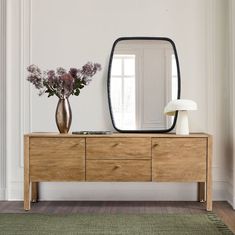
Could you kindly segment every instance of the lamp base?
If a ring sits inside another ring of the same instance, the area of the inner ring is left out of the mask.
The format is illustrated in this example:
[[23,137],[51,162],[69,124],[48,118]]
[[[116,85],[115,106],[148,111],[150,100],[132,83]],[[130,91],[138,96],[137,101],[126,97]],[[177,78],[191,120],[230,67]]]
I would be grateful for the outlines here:
[[189,131],[188,118],[188,112],[186,111],[178,111],[178,114],[176,126],[176,134],[179,135],[189,135]]

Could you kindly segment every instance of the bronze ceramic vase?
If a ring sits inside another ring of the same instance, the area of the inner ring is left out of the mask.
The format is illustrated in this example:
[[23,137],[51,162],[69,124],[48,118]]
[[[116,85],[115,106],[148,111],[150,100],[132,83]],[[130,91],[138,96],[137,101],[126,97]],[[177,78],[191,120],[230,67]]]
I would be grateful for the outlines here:
[[55,115],[57,127],[58,127],[60,133],[68,133],[71,125],[72,118],[72,114],[70,104],[68,98],[60,98],[58,102]]

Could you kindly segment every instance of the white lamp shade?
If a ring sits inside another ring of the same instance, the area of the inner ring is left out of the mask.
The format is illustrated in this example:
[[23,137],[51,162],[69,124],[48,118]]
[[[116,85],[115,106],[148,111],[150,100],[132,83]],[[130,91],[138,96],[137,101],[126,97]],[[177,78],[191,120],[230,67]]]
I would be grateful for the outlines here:
[[197,106],[196,102],[192,101],[193,100],[181,99],[176,99],[178,100],[173,100],[169,102],[166,106],[164,110],[164,113],[167,115],[174,116],[176,111],[184,111],[193,110],[197,110]]

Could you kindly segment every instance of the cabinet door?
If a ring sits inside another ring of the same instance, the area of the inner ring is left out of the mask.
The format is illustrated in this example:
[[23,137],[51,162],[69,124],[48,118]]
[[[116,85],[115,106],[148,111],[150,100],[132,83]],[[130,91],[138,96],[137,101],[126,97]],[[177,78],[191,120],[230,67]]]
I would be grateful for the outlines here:
[[176,182],[202,182],[206,181],[206,162],[207,138],[176,138],[152,138],[152,175],[153,181]]
[[85,181],[85,138],[59,138],[30,138],[30,177],[31,181]]

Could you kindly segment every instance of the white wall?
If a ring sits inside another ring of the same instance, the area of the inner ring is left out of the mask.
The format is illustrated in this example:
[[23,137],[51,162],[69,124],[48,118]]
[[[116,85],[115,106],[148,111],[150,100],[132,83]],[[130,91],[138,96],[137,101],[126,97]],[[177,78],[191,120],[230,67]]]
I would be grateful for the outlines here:
[[[233,80],[233,109],[232,107],[233,113],[233,120],[234,122],[235,112],[235,99],[234,95],[235,91],[235,5],[234,1],[230,0],[233,2],[232,6],[231,10],[232,9],[232,30],[231,29],[232,35],[232,47],[231,45],[232,53],[232,57],[230,57],[231,61],[231,73]],[[232,183],[233,187],[233,200],[229,203],[233,203],[233,207],[235,210],[235,151],[233,151],[233,157],[231,163],[233,166],[233,168],[231,172],[232,173],[231,175],[232,179],[230,182]],[[233,126],[233,132],[235,136],[235,122]],[[233,138],[233,146],[235,149],[235,138]]]
[[223,188],[224,194],[224,200],[227,200],[231,202],[232,195],[230,195],[229,190],[228,176],[229,162],[232,153],[231,152],[230,138],[229,133],[231,128],[229,124],[229,112],[230,108],[229,99],[230,96],[229,91],[229,69],[228,56],[229,46],[228,9],[229,11],[228,1],[213,0],[215,1],[211,1],[212,15],[211,17],[213,20],[210,28],[212,37],[210,38],[208,48],[210,48],[209,54],[210,58],[209,68],[211,69],[209,78],[212,89],[212,93],[210,93],[210,88],[208,95],[209,105],[211,104],[212,107],[209,106],[208,114],[208,127],[214,135],[214,167],[213,176],[214,180],[218,180]]
[[215,88],[216,105],[215,110],[216,108],[216,125],[217,149],[216,154],[223,156],[220,160],[220,164],[223,165],[224,171],[227,174],[224,174],[227,186],[227,191],[225,199],[235,208],[234,191],[234,145],[235,147],[234,136],[235,131],[234,126],[234,109],[234,71],[234,39],[235,41],[234,32],[234,17],[235,9],[233,0],[217,2],[215,6],[216,17],[215,23],[216,27],[215,34],[215,46],[218,52],[214,59],[215,71],[215,78],[216,84]]
[[6,130],[5,126],[6,118],[6,1],[4,0],[0,0],[0,167],[0,200],[3,200],[5,197],[6,191],[5,193],[6,187],[6,170],[2,170],[7,168],[6,167]]
[[[226,61],[227,55],[224,51],[225,44],[223,36],[226,30],[227,0],[148,0],[144,1],[136,0],[102,0],[96,1],[74,0],[8,0],[8,37],[10,38],[8,48],[8,103],[8,136],[7,140],[8,168],[8,199],[22,199],[23,165],[22,138],[23,132],[36,131],[57,131],[54,118],[54,113],[56,106],[57,98],[37,97],[37,91],[30,88],[25,79],[25,67],[30,63],[34,63],[45,69],[60,66],[68,67],[73,66],[80,66],[89,60],[100,62],[103,67],[102,73],[97,74],[92,83],[82,91],[80,97],[70,97],[73,113],[73,121],[71,130],[112,130],[107,101],[106,87],[108,60],[112,44],[116,38],[123,36],[164,36],[173,39],[176,45],[180,62],[182,81],[182,98],[194,99],[198,104],[199,110],[190,114],[191,131],[204,132],[208,131],[215,135],[214,142],[213,181],[213,199],[218,200],[227,199],[227,180],[226,139],[228,135],[228,126],[224,129],[225,117],[222,112],[227,112],[229,108],[225,105],[227,97],[225,90],[226,71],[224,65],[220,62]],[[196,200],[196,184],[134,183],[43,183],[41,189],[40,197],[45,200],[56,199],[69,199],[140,200]]]
[[235,1],[231,0],[229,2],[229,54],[229,86],[230,95],[229,106],[229,116],[230,118],[229,123],[230,127],[229,132],[229,136],[228,147],[230,152],[230,156],[228,159],[228,193],[229,197],[228,199],[233,206],[234,210],[235,208],[235,153],[234,149],[235,145],[235,118],[234,120],[235,114]]

